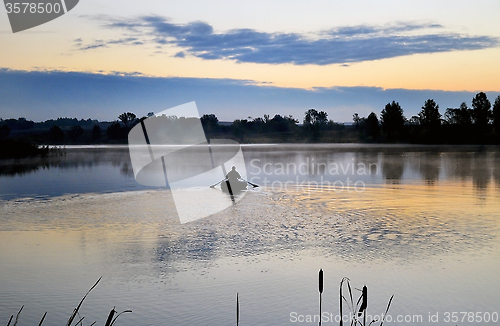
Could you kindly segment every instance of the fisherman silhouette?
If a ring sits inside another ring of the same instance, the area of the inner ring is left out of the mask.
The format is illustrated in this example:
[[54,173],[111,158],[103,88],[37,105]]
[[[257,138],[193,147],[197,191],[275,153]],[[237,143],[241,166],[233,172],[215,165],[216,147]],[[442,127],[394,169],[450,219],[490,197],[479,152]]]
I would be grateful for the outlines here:
[[234,166],[232,166],[232,170],[231,171],[227,173],[226,178],[231,182],[238,182],[241,177],[241,175],[236,171],[236,167]]

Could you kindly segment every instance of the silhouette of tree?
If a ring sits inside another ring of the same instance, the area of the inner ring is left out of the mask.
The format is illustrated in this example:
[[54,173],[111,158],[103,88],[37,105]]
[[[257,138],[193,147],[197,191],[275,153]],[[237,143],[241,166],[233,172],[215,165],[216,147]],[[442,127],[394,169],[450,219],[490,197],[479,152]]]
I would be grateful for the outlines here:
[[365,124],[366,135],[370,138],[374,140],[378,139],[380,135],[380,128],[379,121],[376,114],[372,111],[368,116],[364,122]]
[[72,127],[71,128],[68,133],[68,135],[72,141],[76,141],[77,140],[81,137],[84,132],[83,128],[82,127],[77,125]]
[[239,120],[240,119],[233,121],[232,128],[234,136],[238,138],[241,141],[243,141],[245,135],[250,128],[250,125],[248,120],[245,119]]
[[327,117],[328,115],[326,112],[322,111],[318,112],[318,111],[314,109],[310,109],[305,113],[304,124],[317,125],[323,125],[327,123],[328,121]]
[[9,119],[3,120],[3,123],[8,126],[11,130],[25,130],[34,128],[35,123],[34,122],[23,117],[21,117],[17,119]]
[[292,116],[288,116],[282,117],[283,116],[277,114],[268,122],[268,126],[269,125],[267,129],[272,132],[286,132],[291,131],[295,128],[297,123],[298,123],[298,120],[293,118]]
[[403,133],[404,125],[406,120],[403,114],[403,110],[398,102],[393,101],[392,103],[388,103],[382,111],[381,114],[381,122],[382,128],[384,132],[387,136],[389,140],[396,140],[401,138]]
[[93,129],[92,130],[92,140],[95,141],[101,138],[101,133],[102,131],[99,125],[94,125]]
[[9,134],[11,130],[8,126],[4,124],[0,128],[0,139],[6,138]]
[[471,143],[476,142],[475,134],[473,128],[472,109],[469,109],[466,103],[462,102],[459,108],[448,108],[446,111],[444,116],[446,123],[443,127],[443,131],[442,135],[446,142],[451,143]]
[[203,127],[206,133],[214,132],[218,130],[218,123],[219,121],[217,117],[213,114],[204,114],[200,119]]
[[433,131],[437,130],[441,125],[441,115],[439,112],[439,105],[437,105],[433,99],[428,99],[424,104],[419,114],[419,120],[421,125],[426,129]]
[[126,127],[122,127],[119,122],[114,122],[107,128],[106,133],[107,137],[112,140],[123,139],[121,138],[126,138],[127,134],[127,129]]
[[[329,120],[325,127],[323,128],[326,130],[334,130],[341,131],[345,130],[345,126],[343,123],[339,123],[332,120]],[[338,134],[339,135],[343,133]]]
[[311,133],[313,140],[319,139],[320,134],[321,130],[325,127],[328,122],[328,114],[323,111],[318,111],[312,108],[305,112],[305,117],[303,121],[305,130]]
[[362,121],[363,121],[363,118],[359,117],[359,114],[358,113],[354,113],[353,116],[353,120],[355,129],[359,129],[360,126]]
[[[38,156],[36,155],[46,156],[49,150],[48,147],[37,148],[38,146],[25,140],[19,139],[2,139],[0,142],[0,159],[11,158],[24,158],[30,156]],[[21,172],[20,174],[24,173],[23,164],[14,164],[0,169],[0,174],[11,175]]]
[[491,103],[487,98],[486,93],[480,92],[473,98],[472,103],[473,110],[472,113],[472,117],[477,128],[484,131],[487,127],[491,116]]
[[264,119],[260,117],[256,117],[258,118],[254,118],[251,123],[253,127],[253,129],[257,132],[265,132],[267,131],[266,127],[266,123]]
[[499,134],[500,136],[500,94],[496,99],[493,106],[493,125],[498,136]]
[[439,112],[439,107],[433,99],[428,99],[417,116],[412,117],[411,122],[411,133],[414,142],[415,141],[427,143],[433,143],[441,141],[441,136],[440,132],[441,126],[441,115]]
[[49,131],[50,140],[58,142],[63,140],[64,138],[64,133],[60,127],[56,126],[52,126]]
[[136,118],[136,116],[135,114],[130,112],[125,112],[127,113],[123,113],[118,116],[119,119],[124,125],[127,129],[132,126],[132,124]]
[[213,124],[211,125],[217,124],[219,120],[218,119],[214,114],[204,114],[201,118],[201,122],[204,124]]
[[446,111],[445,115],[445,119],[448,123],[453,125],[468,126],[472,125],[472,110],[468,108],[466,103],[462,102],[460,106],[460,108],[448,108]]

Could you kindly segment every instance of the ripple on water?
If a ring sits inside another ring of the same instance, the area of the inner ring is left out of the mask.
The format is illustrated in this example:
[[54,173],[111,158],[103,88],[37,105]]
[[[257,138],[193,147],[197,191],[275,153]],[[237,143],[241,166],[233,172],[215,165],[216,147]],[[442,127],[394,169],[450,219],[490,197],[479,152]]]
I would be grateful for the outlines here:
[[[397,259],[406,261],[418,259],[423,255],[435,255],[445,252],[471,251],[486,247],[498,236],[500,216],[500,200],[493,194],[487,205],[479,204],[471,189],[451,184],[434,187],[415,185],[384,186],[365,189],[362,193],[352,192],[313,191],[303,192],[249,192],[238,204],[207,218],[181,225],[176,218],[175,207],[167,191],[149,191],[112,194],[92,194],[48,199],[31,199],[2,202],[1,208],[2,230],[42,230],[46,229],[79,230],[91,230],[97,234],[102,230],[115,230],[119,242],[128,241],[132,243],[143,240],[146,235],[156,242],[155,256],[160,262],[187,261],[204,264],[222,256],[252,256],[284,249],[292,251],[313,248],[327,255],[333,255],[347,259]],[[123,256],[134,256],[128,250]]]

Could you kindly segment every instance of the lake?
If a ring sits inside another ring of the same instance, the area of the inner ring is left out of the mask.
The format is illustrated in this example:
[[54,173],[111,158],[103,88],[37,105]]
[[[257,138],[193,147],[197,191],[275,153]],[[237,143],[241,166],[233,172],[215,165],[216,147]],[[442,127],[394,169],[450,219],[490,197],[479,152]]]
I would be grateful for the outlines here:
[[[323,325],[338,325],[334,317],[339,314],[339,285],[343,277],[349,278],[357,299],[364,284],[368,287],[368,314],[374,316],[384,313],[390,297],[394,297],[384,325],[498,325],[500,291],[500,148],[479,146],[407,146],[401,145],[305,144],[301,145],[242,145],[247,180],[261,185],[238,195],[237,202],[220,212],[188,223],[180,223],[172,193],[169,188],[144,186],[135,181],[128,148],[123,146],[66,147],[66,155],[44,159],[29,159],[0,162],[0,323],[5,323],[24,305],[18,325],[36,325],[44,313],[48,312],[44,325],[63,324],[92,285],[102,276],[102,280],[88,296],[80,309],[85,324],[104,324],[110,309],[134,311],[118,317],[117,325],[236,325],[236,293],[239,297],[241,325],[281,325],[308,324],[307,317],[319,314],[318,271],[324,269],[323,312],[327,313]],[[207,187],[203,191],[221,192]]]

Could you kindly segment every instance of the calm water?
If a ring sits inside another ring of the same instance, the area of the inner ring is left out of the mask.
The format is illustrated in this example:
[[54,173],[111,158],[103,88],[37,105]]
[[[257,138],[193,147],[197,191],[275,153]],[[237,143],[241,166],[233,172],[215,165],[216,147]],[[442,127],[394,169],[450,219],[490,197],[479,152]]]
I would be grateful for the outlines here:
[[[86,299],[81,311],[87,323],[104,324],[110,309],[134,311],[119,318],[117,325],[235,325],[235,298],[239,292],[242,325],[276,325],[309,324],[292,322],[289,314],[318,315],[317,273],[321,267],[325,272],[323,311],[338,315],[338,287],[342,277],[349,277],[355,289],[367,284],[369,291],[368,313],[374,315],[383,313],[391,294],[394,298],[389,314],[395,319],[399,316],[422,316],[422,322],[407,323],[394,321],[386,325],[485,325],[466,321],[446,322],[446,312],[500,312],[500,149],[492,147],[420,147],[353,145],[243,146],[247,178],[263,186],[249,192],[235,205],[213,216],[180,225],[169,189],[144,187],[135,182],[126,147],[68,148],[65,156],[42,161],[34,160],[3,162],[0,166],[0,324],[4,323],[24,305],[18,325],[35,325],[47,310],[46,325],[63,324],[84,294],[101,275],[103,280]],[[438,317],[439,323],[429,322],[429,314]]]

